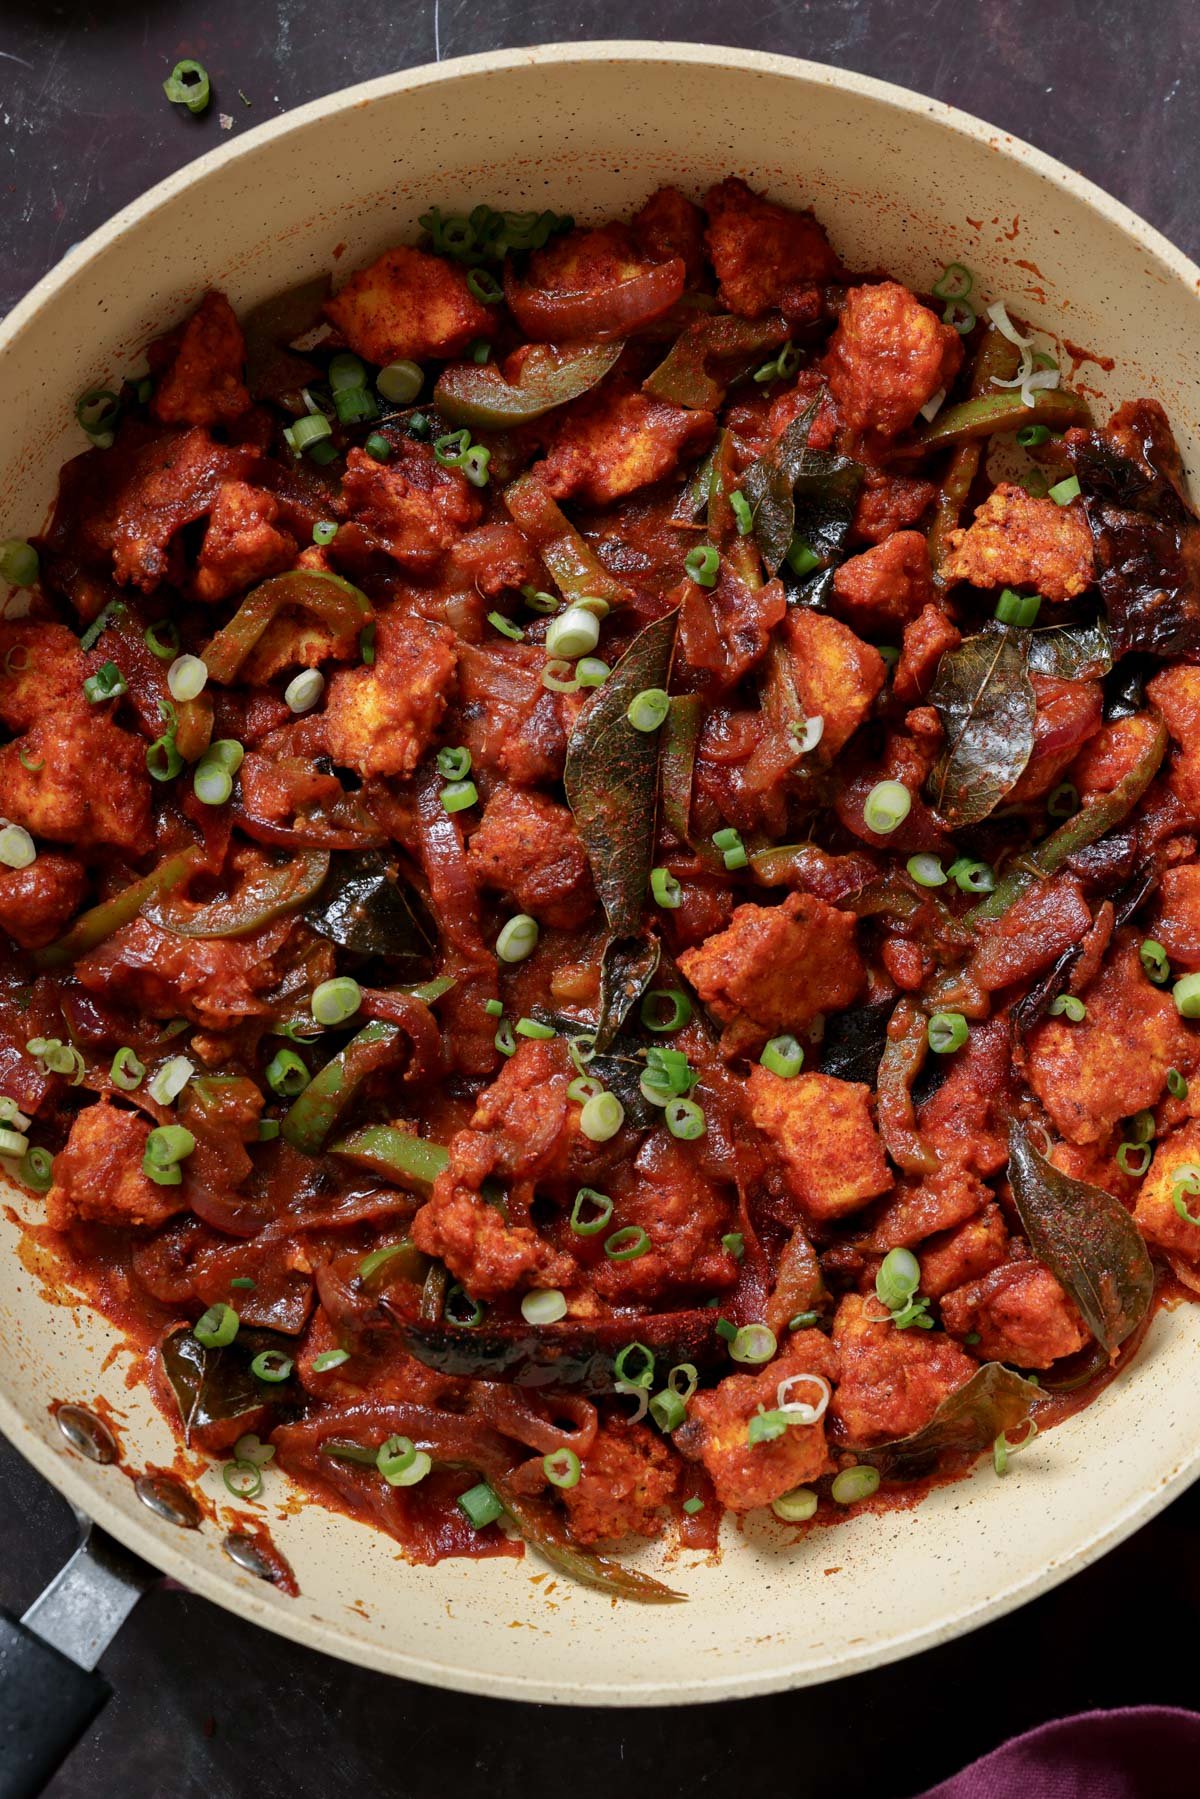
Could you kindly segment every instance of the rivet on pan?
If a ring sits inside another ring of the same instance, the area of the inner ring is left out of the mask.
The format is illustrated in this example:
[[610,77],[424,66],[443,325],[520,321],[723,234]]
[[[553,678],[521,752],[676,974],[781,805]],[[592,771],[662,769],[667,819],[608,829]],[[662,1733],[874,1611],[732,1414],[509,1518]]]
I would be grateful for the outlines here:
[[261,1579],[274,1583],[276,1576],[276,1569],[263,1554],[254,1539],[246,1535],[234,1532],[225,1537],[222,1547],[229,1558],[243,1570]]
[[112,1434],[102,1420],[90,1411],[80,1406],[67,1404],[59,1407],[55,1415],[59,1429],[70,1445],[88,1459],[101,1464],[111,1464],[118,1459],[118,1447]]
[[135,1491],[140,1501],[151,1511],[166,1521],[182,1528],[199,1529],[201,1516],[199,1508],[192,1496],[183,1486],[167,1477],[144,1475],[135,1481]]

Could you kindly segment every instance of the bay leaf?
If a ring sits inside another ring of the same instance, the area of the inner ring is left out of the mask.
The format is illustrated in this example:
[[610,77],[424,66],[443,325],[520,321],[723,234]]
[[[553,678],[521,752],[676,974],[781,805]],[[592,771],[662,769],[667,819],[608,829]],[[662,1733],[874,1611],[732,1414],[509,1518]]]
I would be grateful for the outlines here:
[[941,657],[930,698],[945,731],[944,745],[926,783],[926,797],[953,830],[986,818],[1015,784],[1028,763],[1033,747],[1036,706],[1022,635],[995,621]]

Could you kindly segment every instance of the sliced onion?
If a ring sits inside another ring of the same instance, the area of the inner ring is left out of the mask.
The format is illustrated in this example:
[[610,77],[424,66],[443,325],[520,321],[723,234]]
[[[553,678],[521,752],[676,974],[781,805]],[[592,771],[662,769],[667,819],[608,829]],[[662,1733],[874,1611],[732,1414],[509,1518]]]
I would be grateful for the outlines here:
[[648,1388],[620,1378],[614,1384],[614,1391],[627,1394],[638,1400],[638,1407],[626,1422],[633,1424],[640,1422],[645,1416],[648,1410],[650,1395]]
[[[1032,336],[1026,337],[1019,333],[1009,317],[1005,303],[997,300],[986,308],[986,315],[991,323],[996,327],[1007,340],[1022,348],[1031,346],[1034,340]],[[1007,383],[997,383],[997,385],[1007,385]]]
[[945,400],[947,391],[944,386],[936,392],[919,410],[919,415],[928,422],[933,421]]
[[[829,1383],[823,1378],[815,1374],[801,1373],[787,1378],[778,1385],[776,1401],[777,1409],[786,1413],[800,1424],[811,1425],[820,1421],[829,1405],[832,1393]],[[815,1404],[791,1400],[790,1395],[793,1388],[807,1383],[820,1389],[820,1397]]]

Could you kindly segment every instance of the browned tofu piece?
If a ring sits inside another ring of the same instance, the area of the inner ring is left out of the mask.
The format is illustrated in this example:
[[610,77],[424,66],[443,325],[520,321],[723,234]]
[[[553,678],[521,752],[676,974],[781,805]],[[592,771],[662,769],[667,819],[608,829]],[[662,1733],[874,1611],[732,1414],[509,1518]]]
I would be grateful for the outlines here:
[[[151,353],[150,362],[155,379],[150,411],[161,423],[199,426],[226,425],[250,409],[250,396],[244,383],[245,343],[235,312],[224,294],[210,289],[181,332],[161,341],[158,354]],[[164,367],[160,362],[160,353],[168,358]]]
[[1074,1354],[1091,1339],[1076,1306],[1051,1271],[1033,1259],[1006,1262],[981,1278],[945,1294],[940,1307],[945,1328],[958,1338],[977,1332],[980,1341],[972,1347],[980,1360],[1009,1362],[1020,1368],[1046,1368],[1059,1359]]
[[962,364],[962,343],[959,334],[897,282],[889,281],[850,289],[825,360],[831,393],[849,429],[891,438],[912,426],[920,410],[938,391],[948,387]]
[[0,927],[23,949],[41,948],[58,936],[81,902],[86,885],[86,878],[80,865],[65,855],[43,852],[26,868],[0,870]]
[[833,593],[838,613],[857,630],[898,635],[935,599],[926,540],[922,532],[898,530],[873,547],[844,561],[834,572]]
[[211,511],[200,551],[194,585],[195,597],[212,603],[243,592],[250,585],[289,568],[296,557],[297,543],[290,533],[277,527],[280,506],[273,494],[243,482],[222,482]]
[[1165,869],[1159,885],[1157,911],[1149,935],[1162,944],[1173,962],[1187,970],[1200,969],[1200,864],[1188,862]]
[[804,1073],[786,1080],[758,1064],[751,1069],[748,1086],[753,1120],[775,1146],[791,1189],[813,1219],[835,1218],[856,1210],[894,1185],[871,1114],[869,1086],[817,1073]]
[[1163,716],[1175,745],[1167,780],[1168,786],[1193,821],[1200,821],[1200,667],[1180,664],[1161,670],[1146,685],[1146,696]]
[[637,246],[656,260],[678,258],[684,262],[687,285],[695,285],[705,273],[704,216],[700,208],[672,186],[666,186],[653,193],[632,220],[632,232]]
[[[1174,1203],[1175,1184],[1185,1169],[1200,1170],[1200,1119],[1191,1119],[1157,1145],[1152,1166],[1138,1188],[1134,1218],[1145,1239],[1152,1247],[1178,1257],[1191,1266],[1200,1265],[1200,1227],[1181,1216]],[[1180,1196],[1189,1213],[1200,1218],[1200,1194],[1183,1189]]]
[[561,1497],[568,1511],[572,1535],[580,1543],[617,1542],[631,1535],[652,1538],[662,1532],[664,1511],[678,1484],[679,1466],[663,1439],[644,1425],[626,1425],[621,1419],[603,1422],[588,1453],[581,1458],[581,1475],[575,1486],[562,1490]]
[[906,1179],[880,1208],[873,1213],[869,1232],[860,1242],[868,1252],[882,1255],[892,1248],[914,1246],[932,1234],[947,1231],[976,1216],[991,1198],[991,1190],[978,1176],[951,1163],[922,1179]]
[[897,665],[893,683],[893,691],[898,702],[907,705],[917,704],[924,699],[932,687],[942,655],[947,651],[958,647],[962,640],[960,632],[938,605],[930,603],[904,630],[900,660]]
[[731,176],[710,190],[703,201],[709,220],[704,240],[719,281],[719,299],[728,310],[753,319],[771,310],[781,310],[788,319],[807,323],[817,316],[817,292],[823,283],[837,280],[842,273],[841,262],[812,211],[797,211],[771,201],[750,189],[743,180]]
[[86,712],[61,712],[39,719],[23,736],[0,748],[0,791],[5,815],[38,837],[68,844],[81,851],[108,847],[142,856],[151,848],[150,785],[142,742],[93,709]]
[[855,943],[855,918],[808,894],[795,891],[778,906],[741,905],[735,909],[729,927],[679,955],[678,966],[722,1023],[742,1016],[770,1032],[804,1030],[819,1013],[846,1008],[861,994],[865,981],[865,970]]
[[789,1425],[781,1436],[754,1444],[748,1440],[750,1422],[759,1411],[777,1411],[782,1383],[800,1374],[817,1377],[787,1390],[788,1401],[816,1406],[838,1376],[838,1357],[828,1338],[818,1330],[804,1330],[789,1337],[784,1354],[756,1375],[737,1373],[726,1376],[715,1388],[698,1393],[690,1403],[688,1419],[676,1435],[686,1454],[697,1454],[711,1477],[719,1503],[739,1513],[767,1505],[786,1492],[834,1470],[827,1446],[824,1417],[812,1424]]
[[707,449],[716,431],[713,413],[682,408],[647,396],[631,378],[618,371],[598,388],[555,414],[554,435],[546,458],[533,469],[549,493],[558,499],[577,498],[600,507],[672,473],[683,458],[693,458]]
[[569,808],[539,793],[506,786],[496,788],[470,841],[467,855],[478,884],[510,894],[519,908],[550,927],[568,930],[580,927],[592,913],[596,900],[589,864]]
[[976,1364],[945,1333],[915,1327],[899,1330],[887,1319],[873,1321],[883,1311],[877,1299],[849,1293],[841,1301],[834,1321],[833,1340],[842,1370],[831,1408],[851,1444],[864,1447],[906,1436],[926,1425],[943,1399],[963,1385],[974,1374]]
[[393,611],[377,614],[376,657],[373,665],[340,671],[332,677],[327,692],[325,718],[329,753],[337,765],[353,769],[364,778],[412,774],[443,718],[456,667],[453,633],[418,616],[402,617]]
[[878,651],[860,639],[850,627],[829,615],[795,606],[787,612],[783,628],[794,657],[796,683],[807,717],[819,716],[825,720],[821,746],[827,755],[835,756],[869,714],[886,681],[886,666]]
[[730,1188],[713,1183],[688,1144],[678,1142],[665,1130],[653,1132],[638,1150],[628,1185],[624,1179],[613,1190],[620,1227],[640,1227],[650,1240],[647,1252],[624,1263],[596,1254],[588,1277],[598,1296],[610,1305],[642,1304],[665,1311],[691,1297],[694,1303],[730,1289],[737,1280],[738,1264],[721,1240],[736,1225]]
[[1128,717],[1101,724],[1100,728],[1076,755],[1068,770],[1068,778],[1078,792],[1081,805],[1112,791],[1144,757],[1158,727],[1158,720],[1152,711],[1147,710]]
[[853,535],[857,539],[877,545],[893,534],[916,526],[935,499],[938,490],[935,483],[919,478],[868,468],[865,472],[853,520]]
[[1051,965],[1064,950],[1082,941],[1093,921],[1080,883],[1067,873],[1033,884],[1001,917],[980,926],[978,944],[970,960],[970,974],[986,991],[993,992],[1017,982],[1027,982]]
[[356,272],[326,305],[325,312],[355,353],[373,363],[385,365],[398,359],[421,362],[430,357],[449,358],[457,355],[476,337],[493,335],[496,315],[470,293],[466,271],[441,258],[415,248],[401,246],[388,251],[366,268]]
[[442,554],[451,548],[482,517],[481,500],[459,470],[439,465],[429,445],[405,440],[387,463],[378,462],[361,449],[350,450],[342,485],[344,515],[363,529],[372,545],[382,550],[407,571],[417,575],[433,573]]
[[85,1108],[75,1119],[66,1146],[55,1158],[53,1166],[54,1183],[47,1195],[47,1221],[54,1230],[65,1231],[78,1220],[125,1227],[157,1226],[187,1206],[180,1186],[160,1185],[143,1172],[142,1164],[151,1123],[137,1114],[102,1102]]
[[975,512],[975,523],[947,533],[947,552],[940,570],[946,583],[963,580],[977,587],[1032,586],[1048,601],[1060,602],[1084,592],[1094,578],[1092,539],[1080,504],[1060,506],[1048,498],[1035,498],[1014,484],[1001,483]]
[[13,732],[23,732],[39,720],[61,709],[84,710],[88,705],[81,687],[89,667],[75,634],[62,625],[27,618],[0,622],[0,663],[7,671],[0,683],[0,721]]
[[1078,1144],[1105,1138],[1118,1121],[1156,1103],[1163,1089],[1168,1069],[1187,1059],[1189,1039],[1169,994],[1149,983],[1138,956],[1138,934],[1121,932],[1100,974],[1082,993],[1087,1015],[1078,1024],[1064,1018],[1046,1018],[1031,1032],[1028,1047],[1028,1081],[1061,1135]]
[[918,1258],[921,1271],[920,1292],[932,1299],[939,1299],[950,1290],[975,1280],[1007,1260],[1010,1237],[999,1207],[993,1202],[975,1217],[953,1229],[930,1239],[922,1248]]

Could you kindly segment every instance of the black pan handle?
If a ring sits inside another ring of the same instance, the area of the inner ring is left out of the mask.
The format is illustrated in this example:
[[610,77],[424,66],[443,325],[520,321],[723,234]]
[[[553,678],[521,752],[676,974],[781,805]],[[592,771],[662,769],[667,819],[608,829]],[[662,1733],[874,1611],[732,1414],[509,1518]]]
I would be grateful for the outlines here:
[[36,1799],[109,1698],[112,1690],[101,1674],[80,1667],[12,1615],[0,1609],[0,1799]]
[[112,1694],[109,1684],[94,1667],[144,1590],[159,1578],[157,1572],[77,1512],[82,1532],[81,1546],[20,1620],[0,1608],[0,1799],[36,1799]]

